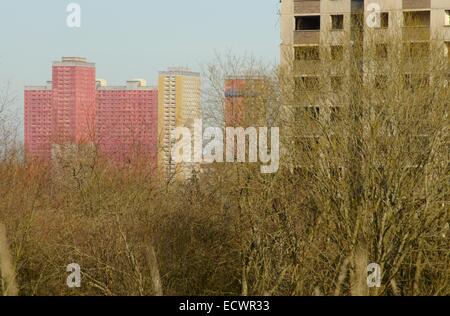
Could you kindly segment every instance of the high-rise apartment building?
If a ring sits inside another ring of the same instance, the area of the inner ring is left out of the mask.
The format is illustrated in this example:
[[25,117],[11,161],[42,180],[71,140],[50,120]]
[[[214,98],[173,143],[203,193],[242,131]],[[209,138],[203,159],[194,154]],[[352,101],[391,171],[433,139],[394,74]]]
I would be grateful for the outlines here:
[[46,87],[25,87],[25,147],[28,158],[37,158],[48,161],[53,157],[60,156],[66,152],[71,155],[78,150],[78,145],[86,145],[79,148],[81,153],[96,146],[99,152],[107,158],[117,162],[126,163],[136,159],[150,163],[156,168],[157,118],[157,107],[158,97],[157,88],[147,87],[144,80],[136,80],[128,81],[126,86],[120,87],[108,87],[105,80],[95,80],[95,65],[87,62],[85,58],[71,57],[63,57],[61,61],[53,62],[52,73],[53,81],[48,83]]
[[249,86],[248,83],[248,79],[244,77],[228,77],[225,81],[225,107],[224,111],[225,121],[225,126],[241,126],[244,124],[245,116],[245,98],[248,93]]
[[193,136],[193,125],[196,120],[202,119],[202,114],[200,100],[200,74],[183,68],[170,68],[166,71],[160,72],[158,90],[159,90],[158,113],[158,142],[160,146],[158,155],[160,159],[158,163],[164,173],[169,177],[176,175],[177,178],[188,178],[192,176],[193,172],[200,164],[193,162],[191,163],[175,164],[172,158],[172,152],[174,141],[171,137],[172,131],[177,127],[185,127],[190,129]]
[[96,73],[95,64],[87,62],[85,58],[71,57],[63,57],[61,61],[53,62],[52,73],[52,88],[53,92],[52,107],[52,141],[54,144],[93,143],[95,132],[96,77]]
[[[350,103],[352,92],[343,90],[354,88],[342,83],[350,76],[357,76],[377,90],[385,86],[386,73],[390,71],[389,66],[383,62],[390,57],[399,56],[404,85],[413,91],[414,87],[431,83],[433,79],[430,74],[431,57],[442,55],[443,61],[450,60],[450,0],[281,0],[281,45],[280,50],[282,66],[291,71],[293,76],[294,103],[291,112],[296,122],[296,110],[310,109],[311,117],[320,121],[323,117],[330,123],[343,105]],[[303,124],[306,136],[317,136],[316,130],[317,124],[308,124],[309,119]],[[410,137],[424,138],[425,132]],[[448,70],[442,69],[444,76],[448,77]],[[353,68],[345,67],[351,64],[358,66]],[[353,58],[357,63],[349,63]]]
[[267,101],[269,94],[273,93],[273,87],[269,78],[263,76],[249,75],[242,76],[230,76],[225,79],[225,88],[224,117],[226,127],[230,127],[267,126],[267,121],[265,103],[264,101]]
[[246,78],[242,77],[228,77],[225,81],[225,106],[224,111],[225,125],[226,127],[237,126],[241,126],[244,122],[244,118],[245,114],[244,110],[245,104],[245,98],[247,87],[247,82]]
[[[297,0],[281,0],[281,56],[282,64],[288,64],[294,61],[297,65],[298,75],[310,75],[304,69],[310,71],[312,67],[306,67],[303,56],[308,56],[308,63],[313,64],[320,56],[319,47],[327,48],[332,56],[337,56],[343,54],[343,44],[350,39],[352,32],[370,32],[379,40],[379,45],[383,45],[383,39],[390,34],[400,35],[405,45],[418,46],[431,40],[443,43],[450,48],[450,2],[446,0]],[[373,12],[377,12],[375,23],[369,26],[367,22]],[[363,23],[358,23],[358,15],[364,19]],[[364,30],[361,30],[361,25],[365,25]]]
[[100,152],[118,162],[144,161],[143,162],[151,161],[153,167],[156,167],[157,125],[157,115],[158,93],[157,88],[153,87],[147,86],[145,80],[138,79],[127,81],[126,86],[107,86],[106,81],[102,80],[97,80],[97,94],[96,137]]
[[[350,69],[346,67],[352,58],[360,61],[360,69],[351,76],[359,76],[368,82],[373,82],[375,86],[381,86],[388,70],[381,66],[383,58],[387,59],[393,41],[400,45],[396,50],[411,60],[428,56],[431,49],[442,50],[443,58],[450,58],[450,1],[446,0],[281,0],[281,45],[280,50],[282,66],[292,70],[296,105],[307,108],[317,118],[332,118],[343,103],[328,102],[329,106],[325,109],[317,105],[327,91],[334,93],[343,92],[343,84]],[[429,77],[424,70],[416,69],[415,62],[410,62],[404,74],[406,84],[415,80],[429,81]],[[324,67],[326,67],[327,77],[320,76],[324,74]],[[306,89],[309,97],[304,97]],[[355,52],[363,54],[357,57]],[[375,56],[376,62],[370,56]],[[372,51],[375,46],[375,55]],[[390,45],[385,41],[391,41]]]
[[53,62],[52,71],[52,82],[44,87],[25,87],[24,103],[25,139],[25,148],[28,156],[47,160],[51,158],[52,145],[58,145],[80,143],[88,143],[93,141],[95,126],[95,65],[87,62],[85,58],[71,57],[63,57],[61,61]]
[[32,155],[34,158],[42,160],[49,160],[51,153],[52,116],[52,83],[48,82],[46,86],[25,87],[24,98],[24,143],[27,153]]

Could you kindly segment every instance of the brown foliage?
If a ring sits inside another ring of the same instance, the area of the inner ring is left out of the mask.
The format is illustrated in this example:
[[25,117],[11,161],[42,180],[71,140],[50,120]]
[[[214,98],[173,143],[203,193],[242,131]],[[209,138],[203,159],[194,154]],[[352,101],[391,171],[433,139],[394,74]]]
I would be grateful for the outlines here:
[[[74,164],[63,164],[56,178],[53,168],[35,163],[24,164],[13,155],[0,161],[0,221],[6,225],[17,273],[20,295],[366,295],[450,295],[448,127],[449,94],[447,69],[431,48],[426,62],[415,60],[413,73],[406,71],[411,65],[394,38],[390,43],[390,52],[379,68],[370,43],[365,46],[366,75],[360,76],[361,59],[348,57],[344,68],[331,66],[335,62],[323,57],[318,61],[316,81],[306,82],[295,78],[294,69],[280,69],[272,73],[251,62],[228,67],[235,59],[207,69],[210,90],[207,97],[219,108],[223,105],[223,79],[238,72],[270,78],[280,84],[263,87],[261,92],[245,100],[246,108],[265,114],[265,118],[257,117],[258,124],[264,119],[283,128],[280,171],[271,175],[262,175],[254,164],[216,164],[207,172],[185,183],[160,181],[148,170],[133,166],[118,168],[98,159],[94,161],[81,160]],[[365,267],[372,261],[382,266],[382,288],[367,289]],[[70,290],[66,284],[66,266],[74,262],[80,264],[82,271],[82,288]],[[340,90],[333,89],[329,79],[340,71]],[[419,76],[425,68],[431,81]],[[358,45],[351,56],[358,56]],[[221,117],[212,112],[211,120]]]

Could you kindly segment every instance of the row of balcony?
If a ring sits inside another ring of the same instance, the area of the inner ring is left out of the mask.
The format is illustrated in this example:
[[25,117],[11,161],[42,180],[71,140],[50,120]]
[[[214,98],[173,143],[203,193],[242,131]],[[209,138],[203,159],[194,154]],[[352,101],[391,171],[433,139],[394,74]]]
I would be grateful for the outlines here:
[[[320,13],[321,9],[320,0],[294,0],[294,14],[301,14]],[[405,10],[412,9],[410,10],[423,9],[427,9],[431,8],[431,0],[403,0],[402,4],[402,8]],[[360,9],[360,4],[363,2],[361,0],[358,4],[358,1],[352,1],[352,5],[354,6],[354,10]]]
[[[403,39],[410,41],[424,41],[430,39],[431,12],[429,10],[421,11],[410,11],[404,10],[402,19],[403,27],[402,26]],[[294,44],[318,44],[320,41],[320,35],[321,31],[329,31],[323,28],[323,16],[320,14],[300,15],[295,15]],[[363,23],[363,19],[360,19],[354,16],[349,20],[342,14],[329,14],[330,26],[329,32],[323,34],[334,36],[334,40],[339,40],[339,36],[342,37],[346,28],[345,24],[351,23],[351,28],[359,28],[360,23]],[[391,20],[389,12],[381,12],[380,20],[380,25],[372,29],[381,36],[387,35]],[[445,10],[446,18],[445,25],[450,27],[450,10]]]
[[[430,40],[431,34],[430,27],[424,26],[403,26],[402,29],[402,36],[404,41],[426,41]],[[305,45],[319,45],[321,42],[320,30],[295,30],[294,33],[294,44],[296,45],[300,44]],[[382,36],[386,34],[386,29],[377,29],[376,31]]]

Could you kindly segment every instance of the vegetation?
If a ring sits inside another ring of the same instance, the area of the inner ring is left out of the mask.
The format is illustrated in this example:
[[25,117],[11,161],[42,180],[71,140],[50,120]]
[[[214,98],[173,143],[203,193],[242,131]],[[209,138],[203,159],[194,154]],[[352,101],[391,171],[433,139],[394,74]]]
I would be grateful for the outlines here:
[[[265,80],[244,97],[247,125],[266,123],[283,128],[280,169],[276,174],[264,175],[259,172],[259,164],[215,164],[188,182],[168,181],[154,176],[149,169],[131,165],[118,168],[99,158],[60,164],[57,178],[53,167],[29,161],[24,165],[14,145],[6,151],[0,163],[0,220],[6,227],[20,295],[450,295],[449,209],[448,118],[450,95],[447,60],[442,59],[442,48],[433,43],[420,55],[405,54],[405,47],[396,38],[384,39],[384,47],[367,38],[344,47],[343,59],[337,64],[334,56],[324,49],[315,63],[300,61],[302,69],[310,65],[314,79],[302,79],[294,75],[298,63],[273,70],[247,59],[228,58],[206,68],[205,99],[219,111],[224,104],[223,79],[230,75],[263,76]],[[82,270],[82,288],[69,289],[66,284],[66,265],[78,262]],[[368,263],[378,263],[382,269],[382,284],[380,288],[367,288],[367,268]],[[212,110],[209,119],[213,121],[221,116]],[[4,281],[0,288],[6,290]]]

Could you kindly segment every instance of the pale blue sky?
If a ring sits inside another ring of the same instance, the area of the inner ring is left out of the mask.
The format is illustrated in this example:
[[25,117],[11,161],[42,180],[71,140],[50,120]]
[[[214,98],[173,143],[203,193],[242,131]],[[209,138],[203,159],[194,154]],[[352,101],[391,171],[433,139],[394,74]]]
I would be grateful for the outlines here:
[[[149,84],[155,84],[158,71],[170,66],[186,66],[198,71],[204,64],[213,60],[215,53],[222,54],[231,51],[237,55],[252,54],[268,63],[274,64],[278,62],[279,48],[279,35],[278,0],[97,0],[0,0],[0,87],[7,81],[11,82],[13,91],[19,96],[16,106],[20,111],[23,106],[23,85],[40,85],[51,79],[51,62],[63,56],[82,56],[97,64],[97,77],[108,80],[109,84],[121,84],[126,80],[132,78],[142,78],[147,80]],[[71,29],[66,26],[66,6],[72,2],[80,3],[82,10],[82,27],[78,29]]]

